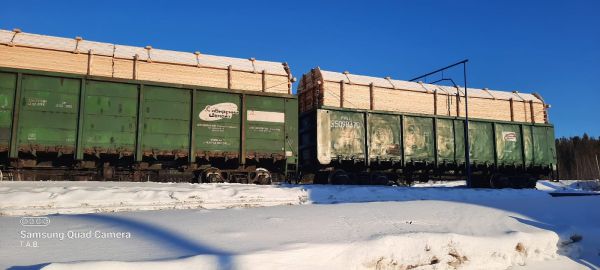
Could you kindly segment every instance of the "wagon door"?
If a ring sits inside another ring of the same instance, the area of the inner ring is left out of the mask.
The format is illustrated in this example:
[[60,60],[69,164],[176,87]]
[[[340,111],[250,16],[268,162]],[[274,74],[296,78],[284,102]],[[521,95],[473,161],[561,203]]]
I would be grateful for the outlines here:
[[320,164],[324,165],[328,164],[333,160],[365,160],[365,126],[363,113],[346,111],[322,110],[318,110],[317,115],[317,157]]
[[43,152],[57,152],[69,154],[74,152],[76,140],[79,94],[81,82],[77,79],[73,79],[32,75],[23,75],[22,84],[21,104],[20,108],[17,141],[18,148],[22,151],[35,153],[36,151]]
[[205,91],[197,91],[197,95],[194,115],[195,141],[196,157],[205,158],[216,157],[239,158],[240,153],[241,119],[240,114],[241,96],[237,94],[226,93]]
[[248,158],[266,158],[281,159],[285,158],[285,99],[276,97],[254,96],[246,96],[246,152]]

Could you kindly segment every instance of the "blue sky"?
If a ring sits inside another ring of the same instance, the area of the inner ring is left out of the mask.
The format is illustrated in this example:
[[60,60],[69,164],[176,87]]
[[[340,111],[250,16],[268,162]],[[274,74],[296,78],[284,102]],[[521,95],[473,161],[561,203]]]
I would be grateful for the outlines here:
[[539,92],[551,106],[550,119],[556,125],[557,136],[581,135],[585,132],[593,136],[600,136],[600,46],[600,1],[323,1],[95,1],[88,3],[77,1],[36,1],[21,0],[4,2],[0,11],[0,29],[20,28],[27,32],[70,37],[81,36],[88,40],[92,40],[139,46],[151,45],[158,48],[249,58],[289,62],[296,77],[316,66],[324,69],[376,76],[391,76],[398,79],[408,79],[465,58],[469,59],[469,86],[502,90],[518,90],[524,92]]

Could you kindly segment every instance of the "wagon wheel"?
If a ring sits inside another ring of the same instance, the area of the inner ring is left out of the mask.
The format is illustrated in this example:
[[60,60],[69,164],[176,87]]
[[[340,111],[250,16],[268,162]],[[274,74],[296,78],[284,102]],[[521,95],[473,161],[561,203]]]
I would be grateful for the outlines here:
[[114,177],[115,173],[115,171],[114,167],[110,166],[104,166],[102,169],[102,176],[101,180],[106,181],[110,180]]
[[537,183],[537,179],[533,176],[528,174],[527,174],[522,175],[517,177],[515,177],[514,181],[511,181],[512,187],[521,189],[523,188],[527,189],[531,189],[535,188]]
[[494,176],[495,175],[482,174],[484,175],[472,175],[471,178],[471,187],[474,188],[490,188],[491,183]]
[[388,176],[384,173],[378,172],[374,172],[376,173],[371,174],[371,179],[370,184],[377,185],[389,185],[391,181],[389,180]]
[[535,189],[537,184],[537,178],[536,178],[532,176],[528,177],[526,185],[525,189],[526,188]]
[[202,182],[207,183],[214,183],[223,182],[223,177],[222,179],[221,171],[217,168],[211,167],[209,168],[204,170],[202,174]]
[[493,188],[500,189],[510,187],[510,179],[508,176],[501,174],[494,174],[490,179],[490,187]]
[[328,178],[328,182],[329,184],[338,185],[346,185],[350,183],[350,176],[343,170],[339,169],[334,171],[333,171],[329,174]]
[[248,175],[249,179],[249,183],[251,183],[261,185],[267,185],[271,184],[272,180],[271,174],[267,169],[261,168],[257,168],[254,173],[253,171]]

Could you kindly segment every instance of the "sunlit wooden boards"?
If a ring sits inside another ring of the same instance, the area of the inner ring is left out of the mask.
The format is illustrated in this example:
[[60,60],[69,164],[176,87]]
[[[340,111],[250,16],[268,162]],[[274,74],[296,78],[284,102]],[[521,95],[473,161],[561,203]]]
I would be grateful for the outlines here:
[[149,46],[144,48],[88,41],[80,38],[73,39],[25,33],[18,31],[12,31],[0,30],[0,66],[4,67],[90,75],[115,78],[203,86],[228,89],[274,93],[291,94],[291,73],[286,63],[260,61],[253,58],[245,59],[154,49]]
[[[334,107],[380,111],[465,117],[465,101],[464,88],[460,88],[422,83],[396,80],[343,73],[324,71],[318,67],[303,75],[298,87],[300,112],[304,112],[323,107]],[[507,121],[537,123],[548,123],[547,106],[539,95],[522,93],[468,88],[468,97],[469,117],[474,118]]]

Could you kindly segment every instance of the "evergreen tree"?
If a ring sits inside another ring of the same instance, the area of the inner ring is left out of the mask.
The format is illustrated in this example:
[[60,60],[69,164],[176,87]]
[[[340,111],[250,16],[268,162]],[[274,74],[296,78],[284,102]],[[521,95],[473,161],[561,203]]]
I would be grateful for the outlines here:
[[556,140],[556,148],[558,163],[558,170],[560,179],[600,179],[600,137],[591,137],[585,132],[582,137],[576,136],[568,138],[563,137]]

